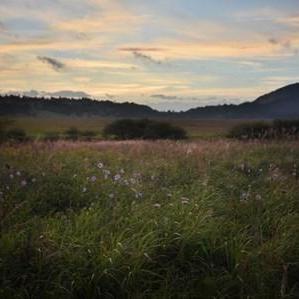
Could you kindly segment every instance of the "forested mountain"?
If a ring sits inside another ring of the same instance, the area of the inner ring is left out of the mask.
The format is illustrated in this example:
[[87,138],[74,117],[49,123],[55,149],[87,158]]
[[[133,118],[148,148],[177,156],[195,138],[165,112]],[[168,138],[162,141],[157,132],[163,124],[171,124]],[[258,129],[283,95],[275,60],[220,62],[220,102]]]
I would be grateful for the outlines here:
[[59,98],[55,97],[49,98],[38,98],[25,96],[7,95],[0,96],[0,116],[15,116],[28,115],[28,116],[57,114],[71,116],[91,116],[114,117],[135,117],[139,118],[162,117],[174,117],[202,119],[260,119],[283,118],[299,118],[299,82],[282,88],[260,97],[252,102],[248,102],[237,105],[225,105],[201,107],[188,110],[184,112],[160,112],[145,105],[141,105],[134,103],[119,103],[108,101],[101,101],[85,98],[79,99]]

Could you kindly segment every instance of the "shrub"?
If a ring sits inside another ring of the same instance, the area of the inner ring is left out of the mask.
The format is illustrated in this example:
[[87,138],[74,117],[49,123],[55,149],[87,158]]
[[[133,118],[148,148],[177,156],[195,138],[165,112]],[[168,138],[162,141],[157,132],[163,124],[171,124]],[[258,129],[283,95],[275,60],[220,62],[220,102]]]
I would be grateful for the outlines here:
[[299,133],[299,120],[276,120],[270,123],[262,122],[254,122],[243,124],[238,125],[232,128],[228,135],[228,137],[240,139],[270,139],[279,138],[298,137]]
[[25,131],[23,129],[17,128],[13,128],[15,129],[11,129],[5,132],[5,139],[9,141],[13,141],[22,142],[28,140],[28,136],[27,136]]
[[149,139],[153,140],[158,139],[171,139],[173,140],[186,139],[186,133],[183,129],[164,122],[152,122],[145,128],[144,137],[144,139]]
[[270,125],[264,122],[253,122],[255,123],[251,123],[241,124],[236,126],[231,129],[228,136],[232,138],[243,139],[263,139],[268,137],[270,133]]
[[74,127],[72,127],[65,131],[66,138],[72,140],[77,140],[79,137],[80,133],[78,129]]
[[13,121],[6,119],[0,119],[0,142],[2,142],[6,141],[7,137],[6,135],[7,127],[13,123]]
[[94,139],[95,138],[97,134],[96,132],[87,130],[88,131],[84,131],[80,133],[80,134],[84,140],[90,141]]
[[113,138],[121,140],[134,139],[148,139],[152,140],[163,139],[184,139],[187,137],[186,132],[182,129],[172,125],[168,123],[155,121],[146,119],[136,120],[128,119],[124,119],[115,121],[104,128],[103,135],[107,138]]
[[273,124],[273,129],[274,127],[275,133],[279,136],[291,136],[298,135],[299,133],[299,120],[275,120]]
[[44,135],[44,140],[47,141],[52,141],[50,142],[56,141],[60,139],[60,134],[57,132],[46,132]]

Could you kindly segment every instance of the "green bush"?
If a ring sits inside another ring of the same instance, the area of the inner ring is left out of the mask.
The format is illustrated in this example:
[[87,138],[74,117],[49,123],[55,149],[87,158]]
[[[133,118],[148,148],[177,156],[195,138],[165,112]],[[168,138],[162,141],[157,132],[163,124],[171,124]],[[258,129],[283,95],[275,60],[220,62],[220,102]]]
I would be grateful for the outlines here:
[[60,139],[60,134],[57,132],[47,132],[44,134],[44,138],[42,138],[46,141],[52,141],[50,142],[56,141]]
[[107,138],[113,138],[121,140],[136,139],[146,139],[150,140],[167,139],[178,140],[187,138],[186,132],[182,129],[165,122],[162,122],[145,119],[138,120],[128,119],[124,119],[115,121],[104,128],[103,135]]
[[299,120],[275,120],[273,124],[273,127],[275,131],[278,136],[291,136],[298,135],[299,133]]
[[26,141],[28,140],[28,136],[27,136],[25,131],[22,129],[18,128],[14,128],[9,130],[4,133],[4,138],[8,141],[14,141],[21,142]]
[[65,135],[67,139],[71,140],[75,141],[73,140],[78,140],[79,138],[80,133],[78,129],[74,127],[72,127],[65,131]]
[[95,138],[97,134],[97,133],[93,131],[88,130],[86,131],[82,131],[80,134],[84,140],[90,141],[94,139],[95,139]]
[[298,137],[299,133],[299,120],[275,120],[272,122],[254,122],[243,124],[238,125],[232,128],[228,135],[228,137],[246,140],[247,139],[270,139],[279,138]]

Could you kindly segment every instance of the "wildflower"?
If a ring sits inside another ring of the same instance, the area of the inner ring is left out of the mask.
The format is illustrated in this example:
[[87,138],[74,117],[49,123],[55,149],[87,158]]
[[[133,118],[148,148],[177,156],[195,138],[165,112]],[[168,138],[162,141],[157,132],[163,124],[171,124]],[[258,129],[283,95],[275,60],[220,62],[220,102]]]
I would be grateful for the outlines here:
[[45,177],[45,172],[42,172],[42,176]]
[[90,179],[91,182],[95,182],[97,180],[96,176],[92,176]]
[[157,203],[156,203],[152,206],[156,208],[161,208],[161,204]]
[[190,199],[186,197],[181,197],[181,201],[184,205],[185,204],[189,203]]
[[259,201],[262,200],[262,196],[259,194],[257,194],[255,198],[258,202]]
[[88,188],[84,187],[83,186],[82,193],[84,193],[88,190],[86,189]]
[[110,199],[113,199],[114,197],[114,195],[115,194],[111,193],[108,195]]
[[187,200],[183,200],[180,202],[184,205],[189,204],[189,201]]
[[124,169],[120,169],[120,173],[123,174],[125,173]]
[[107,179],[108,179],[108,178],[111,173],[109,170],[103,170],[104,178]]
[[17,171],[16,174],[17,176],[21,176],[21,172],[19,171]]
[[151,177],[152,182],[153,181],[155,180],[155,176],[153,174]]
[[240,200],[243,201],[244,201],[248,200],[249,196],[249,192],[242,192],[240,196]]
[[27,184],[26,180],[22,180],[21,183],[22,188],[23,187],[27,185]]
[[143,197],[143,193],[141,192],[137,192],[136,191],[135,196],[137,199],[139,198],[142,198]]
[[136,185],[136,179],[132,178],[130,178],[130,183],[134,185],[135,183]]
[[104,167],[103,163],[101,162],[100,161],[97,165],[98,168],[101,169]]
[[187,152],[187,156],[188,155],[192,153],[192,149],[190,148],[188,148],[186,154]]
[[114,177],[114,181],[119,181],[121,178],[120,174],[116,174]]
[[10,179],[13,179],[15,177],[13,176],[15,175],[11,174],[9,175]]
[[36,182],[36,178],[32,178],[31,182],[32,180],[32,183],[34,183]]

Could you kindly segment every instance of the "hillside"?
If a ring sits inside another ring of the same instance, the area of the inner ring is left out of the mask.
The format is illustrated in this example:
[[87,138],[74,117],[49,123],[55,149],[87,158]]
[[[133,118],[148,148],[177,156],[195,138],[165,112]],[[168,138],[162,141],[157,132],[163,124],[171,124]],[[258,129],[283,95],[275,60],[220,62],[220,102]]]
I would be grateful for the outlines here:
[[191,109],[185,112],[184,116],[195,118],[214,118],[218,119],[229,118],[263,119],[280,118],[299,118],[299,83],[295,84],[289,85],[267,94],[262,96],[251,102],[243,103],[239,105],[227,105],[213,106]]
[[34,116],[42,114],[49,115],[84,116],[120,117],[152,117],[159,113],[148,106],[128,102],[124,103],[117,103],[109,101],[99,101],[86,98],[79,99],[65,98],[58,98],[54,97],[50,98],[41,98],[22,96],[24,97],[11,95],[9,96],[0,96],[0,116]]
[[289,85],[262,96],[252,102],[248,102],[237,105],[224,105],[200,107],[188,110],[184,112],[160,112],[145,105],[141,105],[134,103],[119,103],[108,101],[99,101],[86,98],[79,99],[59,98],[55,97],[49,98],[40,98],[24,96],[23,97],[14,95],[6,96],[0,96],[0,116],[19,116],[51,115],[84,116],[121,117],[174,117],[200,119],[262,119],[285,118],[299,118],[299,83]]

